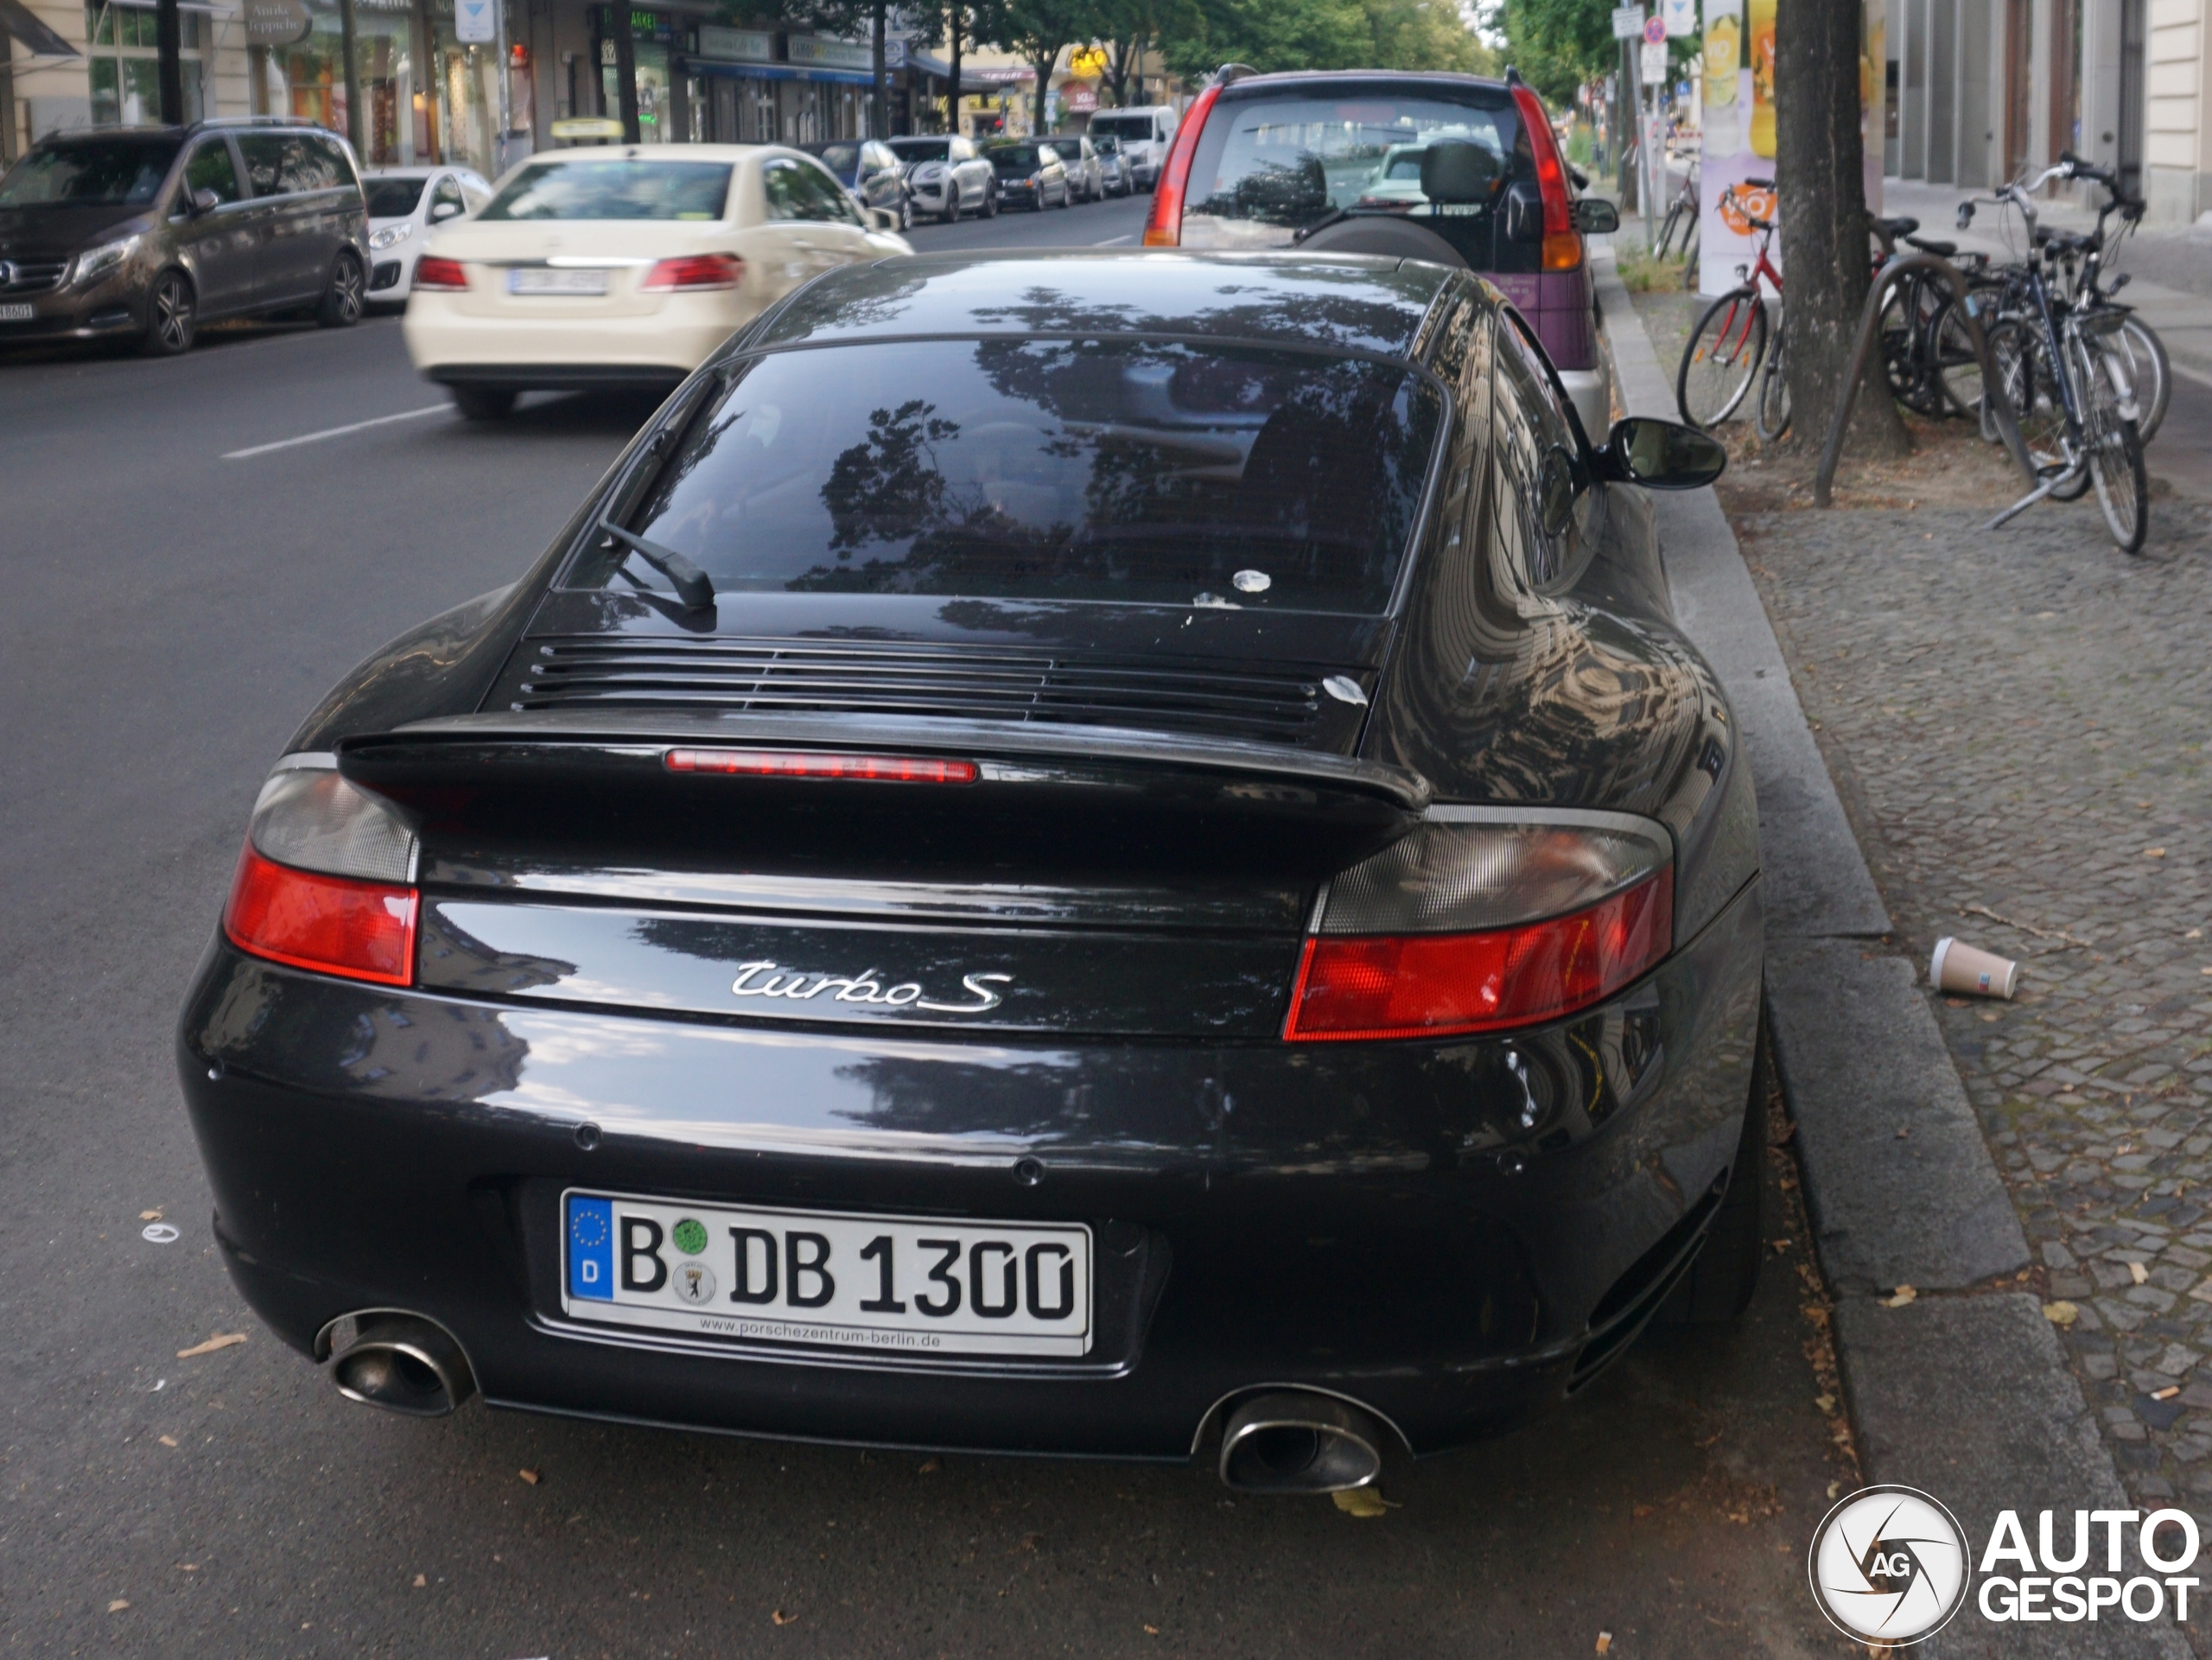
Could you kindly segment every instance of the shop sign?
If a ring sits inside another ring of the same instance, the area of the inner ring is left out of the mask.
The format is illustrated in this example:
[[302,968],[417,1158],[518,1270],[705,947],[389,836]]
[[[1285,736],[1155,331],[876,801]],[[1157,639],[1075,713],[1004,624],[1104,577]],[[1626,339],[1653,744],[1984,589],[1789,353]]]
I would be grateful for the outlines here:
[[1103,47],[1091,45],[1075,48],[1071,54],[1069,73],[1071,78],[1079,80],[1095,80],[1103,75],[1107,67],[1107,56]]
[[830,40],[817,36],[793,35],[788,38],[788,59],[791,63],[819,67],[864,70],[873,69],[873,52],[870,45]]
[[496,0],[454,0],[455,40],[462,44],[489,43],[495,40],[497,19],[493,9]]
[[245,22],[247,43],[256,46],[289,45],[304,40],[311,29],[312,19],[301,0],[245,0]]
[[1058,90],[1063,108],[1070,112],[1088,113],[1095,111],[1098,106],[1097,90],[1094,85],[1085,82],[1069,82]]
[[905,37],[887,37],[885,42],[885,59],[887,69],[899,69],[908,65],[909,42]]
[[772,61],[774,56],[772,35],[769,31],[743,29],[703,23],[697,29],[698,54],[708,59],[749,61]]

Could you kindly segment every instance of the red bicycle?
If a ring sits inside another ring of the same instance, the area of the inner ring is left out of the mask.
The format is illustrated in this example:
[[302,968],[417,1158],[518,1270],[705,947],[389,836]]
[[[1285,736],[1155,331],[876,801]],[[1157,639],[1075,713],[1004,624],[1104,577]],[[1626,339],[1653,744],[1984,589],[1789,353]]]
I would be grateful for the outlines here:
[[1776,442],[1789,424],[1789,397],[1780,330],[1770,326],[1762,279],[1780,293],[1783,276],[1767,255],[1776,226],[1771,206],[1772,180],[1751,179],[1722,192],[1723,214],[1751,230],[1758,237],[1751,265],[1738,268],[1743,283],[1716,299],[1701,315],[1685,347],[1676,379],[1678,408],[1684,422],[1703,431],[1733,417],[1757,381],[1759,392],[1754,406],[1754,424],[1763,442]]

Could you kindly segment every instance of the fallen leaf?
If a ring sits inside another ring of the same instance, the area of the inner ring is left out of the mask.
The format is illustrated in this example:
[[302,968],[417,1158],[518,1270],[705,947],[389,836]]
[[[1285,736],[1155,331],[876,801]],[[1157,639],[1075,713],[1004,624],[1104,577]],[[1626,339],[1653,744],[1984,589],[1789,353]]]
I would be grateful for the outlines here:
[[143,1221],[157,1221],[162,1219],[163,1212],[159,1207],[141,1212],[137,1218]]
[[199,1564],[194,1563],[180,1563],[176,1566],[185,1572],[190,1573],[198,1571]]
[[158,1437],[159,1442],[163,1446],[174,1448],[179,1446],[179,1442],[176,1438],[165,1434]]
[[1832,1480],[1827,1486],[1827,1497],[1831,1499],[1837,1498],[1840,1491],[1840,1480]]
[[2130,1262],[2128,1266],[2134,1283],[2139,1285],[2146,1283],[2148,1276],[2147,1270],[2142,1262]]
[[426,1574],[419,1573],[413,1577],[412,1585],[413,1588],[426,1588],[428,1582]]
[[932,1455],[919,1466],[919,1473],[932,1473],[939,1472],[942,1468],[941,1460]]
[[1603,1655],[1609,1652],[1612,1640],[1611,1631],[1601,1631],[1598,1634],[1594,1651],[1598,1654]]
[[2162,1402],[2172,1398],[2180,1393],[2180,1386],[2177,1384],[2166,1386],[2151,1392],[2150,1399]]
[[1370,1487],[1337,1491],[1331,1495],[1333,1502],[1341,1511],[1357,1517],[1370,1518],[1383,1517],[1389,1511],[1401,1506],[1384,1498],[1380,1492]]
[[1656,1506],[1647,1504],[1632,1505],[1632,1518],[1640,1519],[1653,1513]]
[[2164,858],[2166,854],[2166,849],[2163,847],[2144,849],[2144,856],[2152,858]]
[[781,1626],[795,1622],[799,1617],[796,1614],[787,1614],[780,1609],[772,1610],[772,1619],[774,1625]]
[[232,1346],[247,1342],[247,1334],[243,1332],[219,1334],[199,1345],[176,1352],[179,1359],[200,1357]]
[[2079,1309],[2073,1302],[2065,1301],[2056,1301],[2043,1306],[2043,1313],[2052,1324],[2063,1327],[2070,1326],[2078,1320]]
[[107,1612],[111,1613],[128,1609],[132,1606],[127,1599],[118,1599],[112,1600],[107,1606]]
[[1891,1298],[1882,1300],[1883,1306],[1893,1308],[1904,1307],[1915,1301],[1917,1295],[1916,1289],[1910,1285],[1903,1285],[1897,1288]]
[[1815,1404],[1824,1415],[1830,1415],[1834,1413],[1836,1404],[1835,1397],[1829,1394],[1822,1394],[1815,1398]]
[[1147,1634],[1155,1636],[1160,1634],[1158,1627],[1147,1624],[1143,1625],[1142,1629]]
[[2203,931],[2200,928],[2196,928],[2189,931],[2183,935],[2183,938],[2194,940],[2202,938]]
[[518,1471],[518,1477],[526,1483],[534,1486],[539,1484],[541,1478],[539,1472],[534,1469],[524,1468]]

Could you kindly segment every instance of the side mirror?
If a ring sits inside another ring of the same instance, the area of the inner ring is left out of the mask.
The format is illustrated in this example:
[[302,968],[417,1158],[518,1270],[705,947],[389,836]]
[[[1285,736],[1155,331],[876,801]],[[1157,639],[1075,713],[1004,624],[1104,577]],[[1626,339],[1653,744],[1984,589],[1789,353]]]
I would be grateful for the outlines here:
[[1431,202],[1443,204],[1473,204],[1488,200],[1500,175],[1500,160],[1485,147],[1473,143],[1448,141],[1432,143],[1422,151],[1421,165],[1421,188]]
[[1657,490],[1692,490],[1712,484],[1724,474],[1727,459],[1725,447],[1708,435],[1676,423],[1649,417],[1628,417],[1615,424],[1597,458],[1604,476]]
[[433,203],[428,217],[430,224],[435,225],[459,216],[464,210],[461,205],[448,201]]
[[1541,243],[1543,236],[1543,217],[1541,199],[1535,183],[1525,180],[1509,188],[1503,204],[1503,231],[1507,241],[1520,243]]
[[873,229],[879,232],[896,233],[899,230],[899,214],[893,210],[883,208],[870,208],[867,210]]
[[188,201],[190,212],[196,215],[213,212],[220,204],[220,199],[213,189],[202,187],[188,193]]
[[1611,234],[1619,230],[1620,218],[1617,204],[1603,199],[1586,197],[1577,200],[1573,205],[1573,215],[1576,229],[1586,235]]

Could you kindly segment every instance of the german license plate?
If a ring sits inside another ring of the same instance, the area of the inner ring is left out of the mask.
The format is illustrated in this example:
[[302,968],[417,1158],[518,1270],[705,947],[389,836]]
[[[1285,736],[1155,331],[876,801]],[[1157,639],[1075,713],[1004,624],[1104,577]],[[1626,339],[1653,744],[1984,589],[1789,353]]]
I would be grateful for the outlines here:
[[563,1312],[596,1322],[748,1340],[796,1344],[880,1354],[1082,1357],[1091,1344],[1091,1236],[1087,1225],[1015,1224],[700,1205],[570,1190],[563,1195]]
[[605,296],[608,290],[608,272],[603,269],[583,269],[576,270],[524,267],[511,270],[508,275],[508,290],[513,295],[586,296]]
[[33,321],[35,315],[35,308],[28,302],[0,303],[0,322]]

